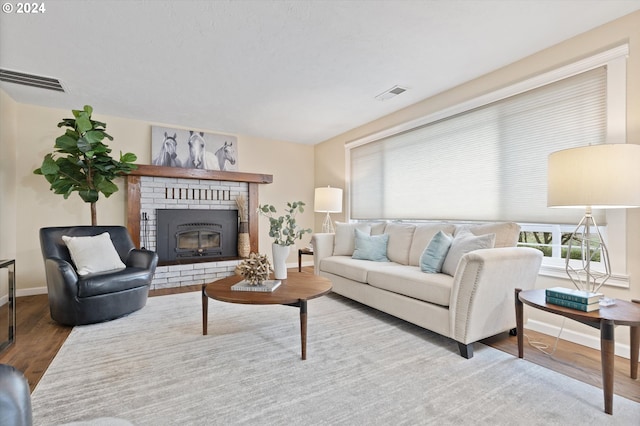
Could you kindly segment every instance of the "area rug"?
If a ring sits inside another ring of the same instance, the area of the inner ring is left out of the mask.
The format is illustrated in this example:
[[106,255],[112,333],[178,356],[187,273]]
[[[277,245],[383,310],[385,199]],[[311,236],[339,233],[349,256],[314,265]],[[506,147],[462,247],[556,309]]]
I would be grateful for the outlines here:
[[461,358],[455,342],[333,294],[309,301],[307,361],[300,360],[299,309],[286,306],[235,305],[210,300],[208,336],[202,336],[201,297],[197,292],[150,298],[145,308],[126,317],[106,323],[75,327],[32,394],[33,415],[35,425],[50,425],[101,419],[101,424],[124,421],[137,425],[273,425],[296,424],[316,425],[517,424],[564,425],[639,424],[640,404],[615,395],[613,417],[604,413],[602,390],[481,344],[475,344],[473,359]]

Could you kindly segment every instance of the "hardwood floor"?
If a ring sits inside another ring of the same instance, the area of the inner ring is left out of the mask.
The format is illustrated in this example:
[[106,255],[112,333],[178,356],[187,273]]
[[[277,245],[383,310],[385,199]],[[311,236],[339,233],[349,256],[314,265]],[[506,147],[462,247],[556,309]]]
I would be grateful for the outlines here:
[[[0,354],[0,363],[12,365],[25,373],[32,392],[71,331],[73,327],[62,326],[53,321],[49,315],[47,295],[37,295],[17,298],[16,342]],[[596,350],[562,340],[558,342],[556,352],[551,356],[545,354],[528,344],[525,337],[525,362],[532,362],[589,384],[601,388],[600,352]],[[616,356],[615,370],[614,393],[640,403],[640,382],[629,377],[629,360]],[[486,339],[482,342],[517,357],[517,346],[516,337],[505,334]],[[197,285],[176,289],[151,290],[150,297],[193,291],[200,291],[201,286]],[[542,342],[549,346],[548,351],[552,351],[556,338],[531,331],[526,331],[529,340]]]

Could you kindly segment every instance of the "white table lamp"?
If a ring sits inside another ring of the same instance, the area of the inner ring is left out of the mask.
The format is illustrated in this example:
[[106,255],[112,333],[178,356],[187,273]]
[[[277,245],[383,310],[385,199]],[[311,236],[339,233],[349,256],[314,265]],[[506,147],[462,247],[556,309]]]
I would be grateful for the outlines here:
[[[579,290],[596,292],[611,275],[608,251],[592,214],[592,208],[602,209],[640,207],[640,145],[630,144],[603,144],[563,150],[550,154],[548,161],[548,207],[585,208],[585,215],[572,235],[568,245],[565,264],[568,275]],[[581,252],[581,266],[572,265],[570,261],[572,249],[577,246]],[[591,262],[599,256],[605,271],[591,269]]]
[[315,188],[314,207],[314,211],[324,213],[326,212],[326,216],[323,223],[322,232],[325,233],[334,233],[335,231],[330,217],[330,213],[337,213],[342,212],[342,189],[328,187]]

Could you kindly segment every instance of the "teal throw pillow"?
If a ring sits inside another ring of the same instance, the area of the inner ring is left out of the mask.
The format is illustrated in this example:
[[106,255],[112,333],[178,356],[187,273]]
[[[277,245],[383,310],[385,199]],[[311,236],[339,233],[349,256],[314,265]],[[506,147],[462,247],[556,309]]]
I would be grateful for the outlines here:
[[364,232],[356,228],[355,231],[355,248],[352,257],[354,259],[367,260],[381,262],[387,262],[389,261],[386,255],[389,235],[388,234],[376,235],[371,236]]
[[442,231],[439,231],[432,239],[421,255],[420,262],[420,267],[422,272],[433,273],[440,273],[453,239],[453,237],[446,234]]

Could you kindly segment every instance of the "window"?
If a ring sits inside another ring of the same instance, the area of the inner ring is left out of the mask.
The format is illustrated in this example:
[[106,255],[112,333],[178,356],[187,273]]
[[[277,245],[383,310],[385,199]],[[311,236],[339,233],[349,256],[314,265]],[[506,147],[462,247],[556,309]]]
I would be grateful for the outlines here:
[[[625,58],[628,47],[624,45],[574,64],[393,129],[347,144],[348,207],[350,219],[373,219],[490,221],[511,220],[538,229],[525,234],[524,243],[533,244],[549,254],[549,258],[560,258],[562,253],[562,239],[572,232],[584,212],[570,209],[549,209],[546,202],[547,158],[550,153],[563,149],[593,144],[625,142],[625,124],[619,120],[620,112],[624,118],[626,91],[624,86]],[[594,211],[597,221],[607,231],[609,214],[605,210]]]

